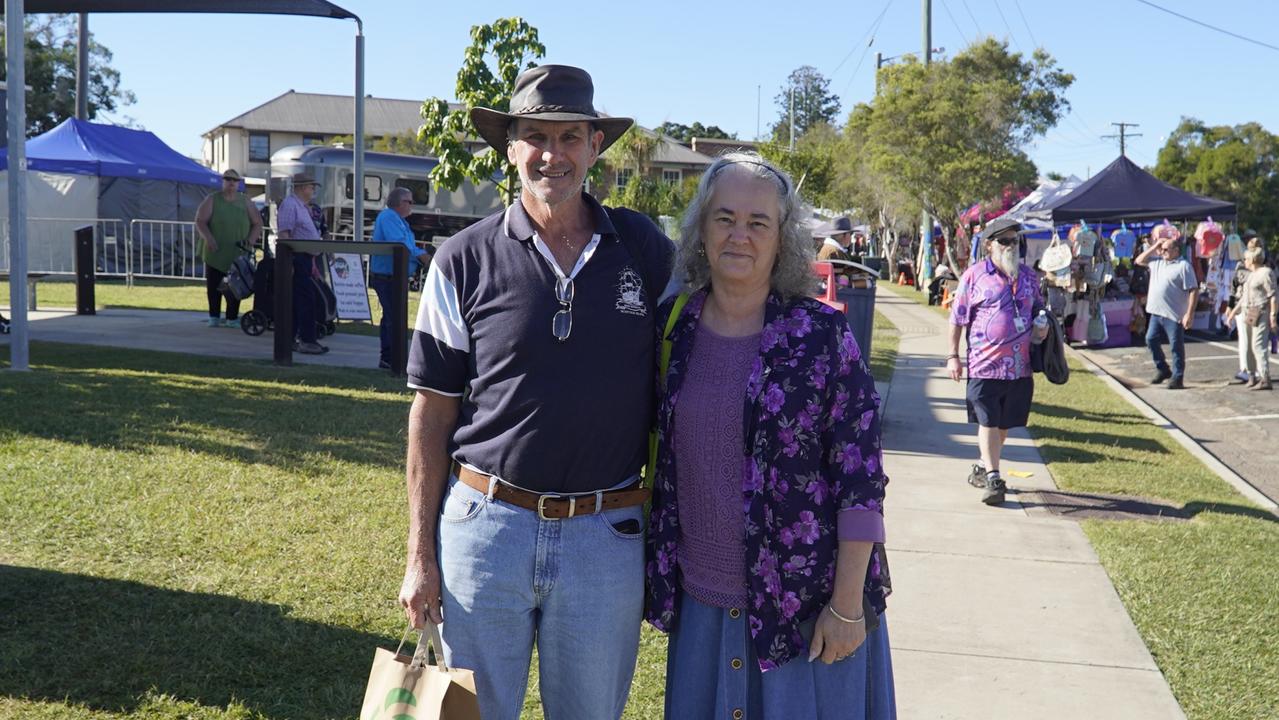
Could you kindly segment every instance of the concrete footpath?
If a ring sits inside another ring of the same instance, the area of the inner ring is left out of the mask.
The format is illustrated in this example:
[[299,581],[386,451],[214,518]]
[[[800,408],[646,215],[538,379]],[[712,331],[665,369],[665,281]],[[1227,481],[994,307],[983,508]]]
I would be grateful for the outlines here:
[[[887,499],[888,552],[895,590],[888,602],[900,718],[1016,718],[1163,720],[1185,718],[1083,532],[1075,522],[1018,502],[1018,491],[1052,490],[1056,487],[1026,430],[1011,433],[1002,469],[1012,491],[1003,507],[987,507],[980,502],[980,492],[965,481],[976,454],[975,427],[967,424],[963,384],[950,380],[945,371],[947,322],[942,315],[882,288],[875,303],[902,334],[895,371],[888,393],[884,429],[885,468],[890,477]],[[1032,473],[1029,478],[1010,477],[1010,471]]]

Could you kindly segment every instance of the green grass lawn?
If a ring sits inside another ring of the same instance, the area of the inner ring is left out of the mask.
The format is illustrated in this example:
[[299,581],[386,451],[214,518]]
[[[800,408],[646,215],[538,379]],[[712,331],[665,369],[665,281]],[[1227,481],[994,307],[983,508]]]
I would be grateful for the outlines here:
[[1071,491],[1134,495],[1158,499],[1195,515],[1189,523],[1088,520],[1082,524],[1138,629],[1190,720],[1232,720],[1238,718],[1279,718],[1279,518],[1252,505],[1073,359],[1071,380],[1064,387],[1038,382],[1030,428],[1058,486]]

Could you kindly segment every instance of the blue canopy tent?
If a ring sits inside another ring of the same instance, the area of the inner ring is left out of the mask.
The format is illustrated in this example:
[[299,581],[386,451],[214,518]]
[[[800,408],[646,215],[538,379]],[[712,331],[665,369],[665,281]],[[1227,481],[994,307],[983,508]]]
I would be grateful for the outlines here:
[[[159,224],[132,221],[191,221],[202,199],[220,187],[220,176],[170,148],[151,132],[69,119],[48,132],[27,141],[29,218],[119,219],[118,228],[131,228],[132,249],[126,254],[122,246],[107,252],[104,243],[123,244],[127,235],[123,232],[99,233],[98,271],[105,273],[122,273],[127,269],[120,264],[129,256],[134,274],[198,275],[194,238],[188,228],[163,227]],[[70,242],[63,228],[33,220],[28,224],[33,271],[62,272],[70,270]],[[0,167],[7,183],[8,155],[0,149]]]

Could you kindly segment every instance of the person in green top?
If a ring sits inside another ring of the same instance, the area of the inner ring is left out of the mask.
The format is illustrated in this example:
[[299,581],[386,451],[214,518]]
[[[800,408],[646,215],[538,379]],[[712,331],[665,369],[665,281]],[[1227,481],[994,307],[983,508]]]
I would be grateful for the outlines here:
[[220,285],[235,258],[245,251],[240,246],[252,248],[261,231],[262,223],[260,215],[244,194],[237,191],[242,177],[233,168],[223,172],[221,190],[206,197],[196,212],[195,229],[203,241],[202,258],[204,262],[209,314],[208,327],[239,327],[239,301],[227,297],[226,321],[220,320],[221,298]]

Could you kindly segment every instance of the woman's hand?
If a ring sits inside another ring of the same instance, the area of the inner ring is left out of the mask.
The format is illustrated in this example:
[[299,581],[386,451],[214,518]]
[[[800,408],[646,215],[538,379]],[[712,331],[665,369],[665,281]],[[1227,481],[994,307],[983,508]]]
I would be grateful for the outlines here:
[[861,618],[861,621],[850,623],[840,619],[831,612],[831,607],[827,606],[820,612],[816,622],[809,654],[809,663],[819,658],[823,662],[830,664],[843,659],[850,655],[864,643],[866,636],[864,613],[861,607],[857,607],[854,614],[849,614],[836,610],[843,617],[849,619]]

